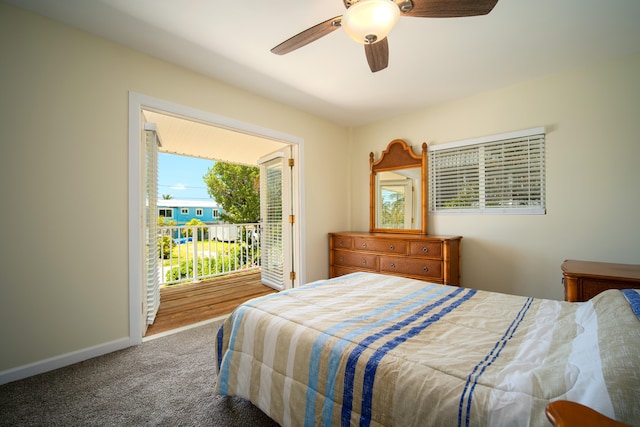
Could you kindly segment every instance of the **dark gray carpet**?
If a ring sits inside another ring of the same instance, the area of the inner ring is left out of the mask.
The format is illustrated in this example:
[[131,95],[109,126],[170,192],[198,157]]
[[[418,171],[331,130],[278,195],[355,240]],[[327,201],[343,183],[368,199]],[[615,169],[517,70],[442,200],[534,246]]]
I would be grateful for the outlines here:
[[245,399],[218,396],[215,392],[214,337],[220,322],[215,322],[149,341],[137,346],[119,351],[46,373],[0,386],[0,426],[226,426],[243,426],[272,427],[278,425]]

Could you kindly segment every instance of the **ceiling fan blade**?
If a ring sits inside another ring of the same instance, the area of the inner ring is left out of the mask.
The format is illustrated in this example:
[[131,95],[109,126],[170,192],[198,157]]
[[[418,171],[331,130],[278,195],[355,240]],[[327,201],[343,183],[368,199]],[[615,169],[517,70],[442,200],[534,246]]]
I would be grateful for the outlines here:
[[380,41],[376,43],[370,44],[364,44],[365,52],[368,63],[372,72],[376,72],[385,69],[388,65],[389,51],[387,38],[385,38]]
[[412,0],[413,8],[407,12],[403,12],[404,16],[425,17],[440,18],[461,17],[485,15],[492,11],[498,0]]
[[286,54],[290,52],[306,45],[332,32],[340,27],[342,16],[337,16],[307,29],[295,35],[272,49],[271,52],[280,55]]

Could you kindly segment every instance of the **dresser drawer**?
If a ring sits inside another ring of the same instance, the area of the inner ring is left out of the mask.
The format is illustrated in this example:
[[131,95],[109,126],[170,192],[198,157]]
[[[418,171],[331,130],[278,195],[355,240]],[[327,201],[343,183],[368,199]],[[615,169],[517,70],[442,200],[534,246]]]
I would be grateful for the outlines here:
[[338,250],[333,251],[333,261],[335,265],[355,267],[362,269],[366,269],[377,270],[377,255],[368,253],[344,251]]
[[351,249],[352,247],[352,238],[347,236],[333,236],[332,239],[332,248],[335,249]]
[[403,255],[407,253],[407,242],[399,240],[383,239],[355,238],[354,241],[354,250],[359,250],[372,251],[380,253],[403,254]]
[[443,251],[442,250],[442,242],[424,241],[418,241],[416,242],[410,242],[409,255],[412,256],[423,256],[428,258],[441,259]]
[[434,260],[415,258],[380,256],[380,272],[417,276],[433,279],[435,281],[442,281],[443,277],[442,272],[442,262],[438,260]]
[[587,301],[605,290],[612,289],[637,289],[640,285],[623,281],[590,279],[583,279],[581,292],[583,301]]

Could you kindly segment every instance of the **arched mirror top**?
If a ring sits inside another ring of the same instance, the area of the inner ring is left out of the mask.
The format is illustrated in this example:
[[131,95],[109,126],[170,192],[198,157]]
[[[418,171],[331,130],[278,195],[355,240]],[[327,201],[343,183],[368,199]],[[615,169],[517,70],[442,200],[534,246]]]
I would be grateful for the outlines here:
[[397,139],[390,142],[377,161],[374,160],[374,153],[370,152],[370,232],[408,233],[421,234],[427,234],[427,217],[426,213],[427,189],[426,172],[427,144],[423,142],[421,155],[416,155],[411,147],[403,140]]

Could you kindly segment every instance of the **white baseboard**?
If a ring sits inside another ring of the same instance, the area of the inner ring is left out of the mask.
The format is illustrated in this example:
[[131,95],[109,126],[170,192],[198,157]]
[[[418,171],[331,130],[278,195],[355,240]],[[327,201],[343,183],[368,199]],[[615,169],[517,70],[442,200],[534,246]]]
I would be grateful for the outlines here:
[[102,355],[132,346],[131,340],[127,337],[107,343],[84,349],[25,365],[0,372],[0,385],[15,381],[46,372],[63,367]]
[[160,338],[174,334],[180,332],[211,323],[225,319],[230,316],[228,314],[226,315],[218,316],[218,317],[202,321],[192,324],[167,331],[160,333],[148,336],[149,337],[143,337],[142,342],[147,342],[155,339]]

